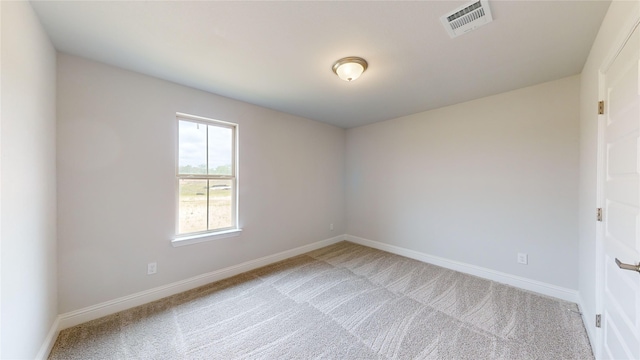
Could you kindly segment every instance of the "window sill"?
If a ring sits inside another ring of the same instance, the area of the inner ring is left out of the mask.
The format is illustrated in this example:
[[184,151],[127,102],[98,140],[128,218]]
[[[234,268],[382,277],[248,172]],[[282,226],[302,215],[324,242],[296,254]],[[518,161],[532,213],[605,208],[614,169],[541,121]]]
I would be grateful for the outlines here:
[[201,234],[190,236],[178,237],[174,238],[171,242],[173,247],[176,247],[211,241],[226,238],[239,236],[243,229],[233,229],[217,232],[211,233]]

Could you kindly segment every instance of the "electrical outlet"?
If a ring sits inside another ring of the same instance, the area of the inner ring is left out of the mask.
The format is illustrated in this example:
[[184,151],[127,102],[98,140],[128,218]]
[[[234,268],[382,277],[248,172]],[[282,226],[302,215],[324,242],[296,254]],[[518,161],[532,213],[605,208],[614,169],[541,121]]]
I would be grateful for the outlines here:
[[157,271],[157,263],[155,262],[151,262],[153,263],[148,263],[148,269],[147,274],[150,275],[155,274]]
[[517,262],[521,264],[528,264],[528,255],[525,253],[518,253],[517,256]]
[[334,229],[334,225],[332,222],[329,227],[332,232]]

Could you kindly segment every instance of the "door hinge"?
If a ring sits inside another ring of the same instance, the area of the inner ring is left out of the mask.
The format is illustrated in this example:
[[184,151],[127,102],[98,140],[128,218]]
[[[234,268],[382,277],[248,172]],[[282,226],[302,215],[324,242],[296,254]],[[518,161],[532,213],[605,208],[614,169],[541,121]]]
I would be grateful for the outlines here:
[[595,324],[597,328],[601,328],[601,314],[596,314],[596,320]]
[[597,221],[602,222],[603,220],[603,212],[602,208],[597,208]]
[[599,101],[598,106],[598,114],[602,115],[603,113],[604,115],[604,101]]

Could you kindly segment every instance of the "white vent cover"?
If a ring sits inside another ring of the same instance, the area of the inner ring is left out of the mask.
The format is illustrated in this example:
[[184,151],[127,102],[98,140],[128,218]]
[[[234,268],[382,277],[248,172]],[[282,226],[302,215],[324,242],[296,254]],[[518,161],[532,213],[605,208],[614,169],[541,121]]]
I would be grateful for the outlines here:
[[492,17],[488,2],[487,0],[479,0],[468,4],[457,9],[449,13],[444,15],[440,18],[449,35],[453,38],[473,30],[492,21]]

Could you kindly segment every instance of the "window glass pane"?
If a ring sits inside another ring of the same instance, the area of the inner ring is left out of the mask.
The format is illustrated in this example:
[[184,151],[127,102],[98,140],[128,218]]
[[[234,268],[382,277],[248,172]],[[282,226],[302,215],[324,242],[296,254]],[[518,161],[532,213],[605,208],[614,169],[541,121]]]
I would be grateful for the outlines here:
[[178,233],[183,234],[207,230],[207,185],[208,181],[199,179],[195,180],[189,179],[179,179],[179,210]]
[[236,198],[235,162],[234,153],[235,126],[228,127],[224,124],[213,121],[209,122],[204,120],[198,122],[178,117],[178,226],[177,233],[183,235],[212,232],[219,230],[233,229],[237,225]]
[[209,139],[208,149],[209,155],[209,175],[232,175],[232,138],[233,134],[232,129],[224,127],[213,126],[209,125],[208,127],[209,135],[208,133]]
[[209,229],[212,230],[224,228],[228,228],[233,226],[232,216],[233,210],[232,195],[233,191],[232,187],[233,185],[232,180],[210,180],[209,207]]
[[207,143],[206,139],[207,135],[207,125],[186,121],[179,121],[179,147],[178,152],[179,156],[178,165],[178,170],[180,174],[206,174],[207,152]]

